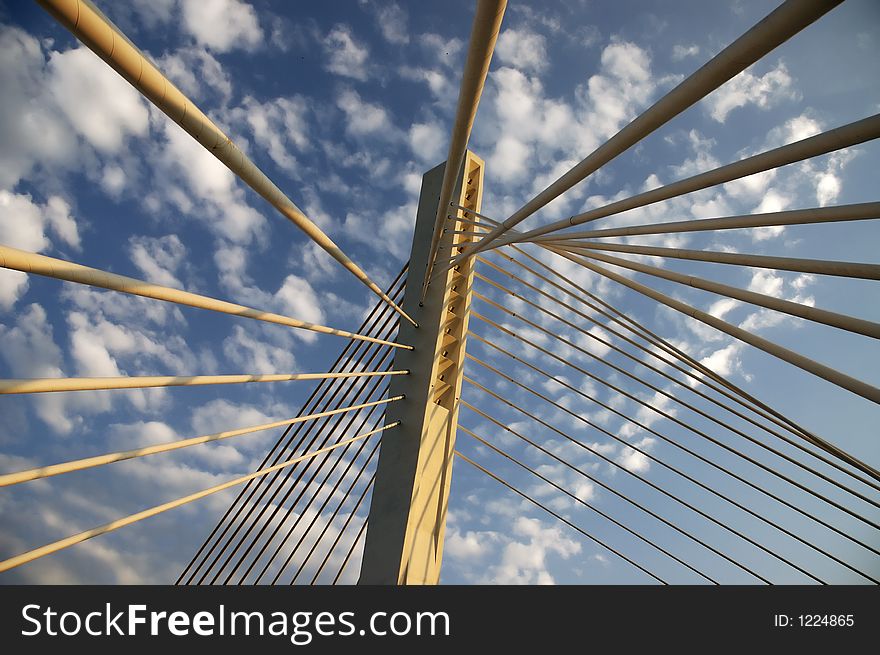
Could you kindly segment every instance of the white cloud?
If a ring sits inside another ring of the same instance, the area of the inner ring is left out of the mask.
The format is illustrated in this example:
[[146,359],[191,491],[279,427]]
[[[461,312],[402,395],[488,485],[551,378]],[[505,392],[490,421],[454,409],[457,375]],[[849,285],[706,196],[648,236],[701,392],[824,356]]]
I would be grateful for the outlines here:
[[128,135],[145,136],[148,130],[148,113],[145,102],[136,90],[88,48],[83,46],[63,53],[53,52],[49,61],[49,82],[54,99],[73,127],[97,150],[104,153],[118,152]]
[[182,438],[172,427],[162,421],[146,421],[140,420],[130,423],[116,423],[108,426],[107,431],[111,447],[121,449],[134,449],[150,445],[170,442]]
[[438,100],[439,104],[452,107],[456,100],[454,84],[451,78],[437,70],[425,68],[408,66],[402,66],[398,72],[403,79],[419,82],[425,82],[434,97]]
[[818,134],[822,131],[822,127],[820,123],[814,119],[804,114],[802,114],[787,121],[781,126],[771,129],[767,137],[765,146],[768,148],[773,148],[778,147],[802,140]]
[[[349,237],[380,251],[389,252],[399,259],[404,259],[409,251],[417,208],[415,202],[411,202],[381,213],[350,212],[345,216],[344,231]],[[387,238],[377,240],[372,237],[380,227],[382,232]]]
[[324,319],[324,314],[316,293],[308,281],[293,274],[289,274],[284,280],[281,286],[274,296],[283,311],[304,321],[314,323],[322,323]]
[[129,323],[134,320],[145,325],[152,325],[169,330],[173,324],[186,324],[180,308],[173,304],[116,292],[101,290],[83,285],[71,285],[62,286],[61,296],[63,300],[71,302],[72,306],[90,316],[102,316],[122,324]]
[[[15,327],[10,327],[0,324],[0,354],[6,361],[13,376],[22,378],[43,377],[63,377],[61,348],[54,342],[53,329],[47,318],[44,308],[40,304],[32,303],[19,312]],[[61,434],[67,434],[74,428],[74,422],[66,413],[65,402],[66,398],[59,394],[42,394],[34,400],[37,416],[49,426],[52,431]]]
[[309,110],[307,100],[301,96],[281,97],[262,103],[249,96],[243,100],[241,107],[232,112],[233,121],[246,121],[253,133],[256,142],[278,166],[295,175],[299,174],[299,165],[294,153],[310,150],[311,146],[309,136],[310,125],[308,120]]
[[753,174],[724,184],[724,191],[732,197],[737,199],[748,200],[756,200],[764,194],[770,184],[774,179],[776,175],[776,169]]
[[228,74],[219,61],[205,48],[194,46],[187,46],[167,54],[156,60],[158,68],[179,87],[181,91],[194,100],[202,100],[216,94],[225,105],[232,96],[232,83]]
[[742,347],[739,342],[734,342],[713,352],[700,360],[703,365],[721,376],[729,376],[735,371],[739,369],[741,365],[739,357]]
[[[75,285],[67,285],[62,289],[61,298],[72,306],[66,313],[69,353],[78,375],[100,376],[166,374],[173,375],[191,374],[197,367],[197,360],[183,335],[173,327],[185,324],[179,309],[166,303]],[[167,401],[167,390],[161,388],[118,392],[98,392],[66,396],[72,398],[70,406],[80,412],[93,414],[111,411],[117,402],[128,403],[139,411],[155,411]]]
[[[317,295],[308,281],[294,274],[287,275],[273,294],[254,286],[247,270],[247,253],[243,247],[227,245],[216,248],[214,258],[220,273],[221,284],[233,297],[248,305],[263,310],[280,312],[311,323],[324,323],[324,313]],[[292,329],[293,334],[304,341],[313,342],[317,337],[316,333],[300,329]],[[278,328],[290,333],[290,328]]]
[[183,0],[183,25],[199,44],[218,52],[228,52],[235,49],[254,50],[262,43],[263,35],[254,8],[249,4],[240,0]]
[[[789,206],[791,199],[778,190],[771,188],[765,192],[760,203],[754,210],[755,213],[769,213],[783,211]],[[758,242],[777,237],[785,231],[785,226],[769,226],[749,230],[749,234],[753,241]]]
[[673,61],[680,61],[688,57],[692,57],[698,55],[700,52],[700,48],[696,44],[687,46],[679,44],[676,44],[673,48],[671,57]]
[[694,154],[694,157],[687,159],[680,165],[670,167],[676,178],[683,178],[692,176],[715,168],[719,166],[719,162],[712,154],[712,148],[715,144],[715,140],[703,136],[698,130],[692,129],[687,134],[689,144]]
[[104,191],[112,197],[117,198],[121,195],[126,185],[127,179],[125,171],[119,166],[115,164],[106,165],[103,171],[99,183]]
[[582,501],[587,502],[595,497],[596,490],[595,485],[585,481],[579,481],[574,484],[573,492],[576,497]]
[[439,124],[433,123],[414,123],[409,130],[409,143],[414,155],[422,162],[427,164],[439,162],[443,157],[447,138]]
[[151,30],[170,21],[174,16],[173,10],[177,0],[132,0],[131,7],[144,26]]
[[828,206],[836,201],[842,189],[842,172],[846,165],[851,161],[855,154],[851,149],[844,149],[833,153],[826,159],[825,171],[819,170],[814,172],[812,163],[808,164],[816,189],[816,199],[819,206]]
[[182,284],[175,274],[183,262],[187,252],[186,248],[175,234],[157,238],[141,236],[134,236],[129,239],[129,251],[133,262],[143,274],[147,280],[156,284],[178,288],[182,288]]
[[336,25],[326,36],[323,44],[326,59],[325,69],[337,75],[363,81],[368,78],[368,69],[369,51],[367,47],[355,41],[348,26],[344,25]]
[[300,266],[310,280],[316,282],[321,281],[325,282],[334,278],[343,270],[336,261],[322,248],[317,243],[311,241],[301,246],[297,246],[290,259],[291,264]]
[[529,146],[513,136],[505,136],[498,141],[487,163],[491,168],[492,174],[504,181],[512,182],[523,179],[529,171],[529,160],[531,153]]
[[777,66],[760,77],[756,76],[747,69],[737,75],[714,92],[705,101],[713,119],[720,123],[724,123],[729,113],[733,110],[750,104],[762,109],[767,109],[786,99],[798,98],[798,93],[793,87],[793,81],[784,63],[780,62]]
[[[44,206],[36,205],[29,194],[17,194],[4,190],[0,190],[0,243],[29,252],[39,252],[47,250],[51,244],[46,231],[47,229],[63,243],[78,250],[80,246],[80,237],[75,219],[70,216],[70,207],[60,196],[51,196]],[[9,309],[24,294],[28,287],[28,278],[26,273],[4,269],[0,273],[0,308]]]
[[616,459],[619,464],[629,471],[635,473],[642,473],[648,471],[652,460],[640,451],[647,451],[656,441],[651,437],[646,437],[635,444],[640,450],[637,450],[628,446],[624,446]]
[[254,331],[245,330],[241,325],[233,326],[232,334],[223,341],[223,352],[229,362],[238,367],[241,372],[259,374],[294,373],[297,365],[289,344],[281,346],[270,343],[256,337]]
[[[123,358],[129,360],[134,371],[125,371],[132,374],[139,369],[147,368],[149,360],[155,360],[163,369],[180,374],[186,372],[188,352],[181,338],[156,334],[146,329],[112,322],[100,315],[88,315],[79,311],[70,311],[67,316],[70,332],[71,354],[81,375],[90,376],[117,376],[123,374],[117,360]],[[126,398],[133,398],[138,394],[130,394]],[[142,404],[142,400],[135,400],[136,404]]]
[[823,207],[832,203],[837,197],[841,189],[841,183],[838,177],[832,173],[826,172],[820,176],[819,180],[816,187],[816,196],[818,204]]
[[36,252],[43,250],[50,244],[44,232],[44,218],[39,206],[33,203],[31,198],[28,194],[17,195],[4,190],[0,192],[0,243],[24,250]]
[[506,29],[502,31],[498,39],[495,52],[500,62],[507,64],[524,71],[539,72],[546,67],[548,59],[546,49],[546,42],[543,36],[527,30]]
[[493,544],[498,538],[498,534],[491,532],[471,531],[461,532],[454,526],[450,526],[447,530],[444,545],[444,556],[460,560],[469,564],[489,553]]
[[409,44],[408,16],[406,11],[397,4],[393,2],[387,5],[381,6],[377,9],[376,18],[381,33],[387,42],[397,45]]
[[[161,123],[162,138],[156,165],[166,183],[167,195],[164,199],[154,196],[159,203],[170,201],[178,210],[194,215],[205,222],[208,228],[220,236],[233,242],[246,244],[261,238],[266,227],[266,220],[260,213],[246,203],[243,190],[230,170],[174,122],[162,118]],[[185,183],[189,193],[180,188],[181,182]],[[197,206],[193,203],[194,197],[199,201]]]
[[395,136],[395,132],[386,109],[380,105],[364,101],[356,91],[348,89],[341,92],[337,99],[337,106],[344,112],[346,119],[346,131],[353,136],[377,135],[388,139]]
[[707,310],[707,313],[717,318],[722,319],[732,310],[740,305],[740,302],[734,299],[725,298],[714,302]]
[[[807,306],[815,306],[815,299],[806,293],[808,289],[815,281],[815,276],[808,274],[802,274],[793,279],[788,281],[770,271],[759,269],[753,275],[749,289]],[[793,327],[800,327],[803,323],[782,312],[761,308],[748,315],[740,324],[741,328],[751,331],[777,326],[785,322],[790,322]]]
[[46,64],[39,41],[19,28],[0,26],[0,87],[4,90],[0,95],[0,144],[0,186],[12,190],[21,178],[28,175],[35,167],[70,167],[77,159],[78,143],[75,135],[53,100]]
[[[530,175],[534,193],[542,190],[547,181],[544,169],[559,170],[560,160],[578,161],[604,139],[611,136],[647,102],[658,83],[651,73],[649,57],[646,52],[634,44],[626,42],[613,42],[602,51],[600,71],[575,89],[575,103],[546,97],[541,81],[511,67],[501,67],[490,76],[486,101],[487,113],[481,112],[478,126],[487,151],[487,171],[506,186],[521,185]],[[567,192],[567,204],[584,196],[585,187]]]
[[655,88],[656,83],[651,73],[649,56],[645,51],[633,43],[625,42],[615,42],[606,47],[602,53],[600,74],[592,76],[588,82],[589,102],[592,110],[587,122],[599,138],[611,136],[618,131],[624,122],[631,119],[638,108],[645,104]]
[[193,431],[198,434],[206,434],[267,423],[285,418],[275,413],[269,414],[251,405],[236,403],[218,398],[197,408],[192,414],[191,425]]
[[554,554],[566,560],[581,551],[581,544],[563,535],[562,531],[556,527],[548,529],[538,520],[520,516],[514,521],[513,528],[514,536],[523,537],[523,541],[512,540],[503,547],[499,563],[490,568],[486,576],[488,581],[495,584],[556,584],[548,569],[547,560],[549,555]]
[[0,269],[0,309],[9,310],[26,291],[28,287],[28,278],[27,273],[5,269]]
[[748,287],[749,290],[779,298],[782,291],[783,283],[783,278],[766,269],[758,269],[753,272],[751,280]]

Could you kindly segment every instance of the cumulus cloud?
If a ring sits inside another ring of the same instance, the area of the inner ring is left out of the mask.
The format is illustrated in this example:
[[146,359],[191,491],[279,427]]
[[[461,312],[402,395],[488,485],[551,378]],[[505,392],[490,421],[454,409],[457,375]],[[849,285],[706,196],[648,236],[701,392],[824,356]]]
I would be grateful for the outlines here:
[[139,420],[131,423],[115,423],[108,426],[107,433],[113,448],[126,449],[133,449],[155,444],[167,443],[182,438],[170,425],[160,421],[147,421]]
[[[0,355],[6,362],[13,376],[22,378],[41,377],[64,377],[61,350],[54,340],[54,332],[44,308],[36,303],[32,303],[19,312],[14,326],[10,327],[0,324]],[[66,399],[59,394],[42,394],[34,400],[37,415],[54,433],[67,434],[74,428],[74,419],[69,417],[65,405]]]
[[285,278],[280,287],[275,293],[274,297],[277,303],[284,312],[311,323],[320,323],[324,321],[324,314],[316,293],[308,281],[293,274],[289,274]]
[[232,83],[228,73],[210,51],[203,47],[188,46],[166,54],[156,60],[157,65],[161,71],[179,87],[182,92],[196,101],[217,98],[224,104],[228,103],[232,95]]
[[522,71],[539,72],[546,67],[548,60],[546,49],[546,41],[543,36],[527,30],[518,30],[510,28],[502,31],[497,41],[495,53],[501,63],[507,64]]
[[443,157],[447,138],[439,124],[433,123],[414,123],[409,130],[409,141],[413,154],[421,161],[426,163],[437,162]]
[[470,563],[474,560],[481,558],[491,552],[492,546],[498,540],[498,536],[495,532],[473,531],[460,532],[454,525],[450,525],[447,530],[444,545],[444,556]]
[[49,62],[49,84],[55,101],[74,128],[97,150],[105,153],[118,151],[128,135],[144,136],[148,129],[148,114],[145,102],[137,91],[88,48],[83,46],[63,53],[52,53]]
[[0,26],[0,123],[0,187],[12,190],[20,180],[35,171],[44,172],[64,171],[89,162],[96,152],[106,155],[118,153],[129,137],[146,135],[148,127],[148,116],[145,102],[135,90],[87,48],[81,47],[62,52],[51,51],[46,43],[47,54],[37,39],[18,28]]
[[[216,250],[214,258],[220,273],[221,284],[233,298],[251,306],[290,315],[307,322],[320,323],[324,322],[324,313],[317,295],[308,281],[294,274],[289,274],[281,281],[278,289],[273,294],[256,287],[247,271],[248,263],[246,250],[240,246],[223,245]],[[311,343],[316,337],[315,333],[302,330],[294,330],[297,336]]]
[[548,568],[548,556],[555,555],[563,559],[567,559],[581,552],[581,543],[565,536],[559,528],[547,528],[538,520],[520,516],[513,523],[513,535],[523,540],[511,539],[502,550],[499,563],[491,567],[486,575],[486,581],[496,584],[556,584]]
[[75,219],[70,216],[70,208],[67,202],[58,196],[51,196],[45,205],[36,204],[29,194],[16,194],[0,189],[0,243],[24,250],[35,252],[46,250],[50,245],[47,229],[62,242],[69,246],[78,249],[80,245],[80,238]]
[[258,145],[276,164],[287,172],[299,176],[299,164],[295,153],[304,152],[311,149],[309,134],[310,129],[308,104],[305,98],[300,96],[280,97],[262,103],[250,96],[243,99],[242,105],[231,112],[233,122],[245,121],[250,128]]
[[294,372],[296,368],[295,359],[289,345],[276,345],[266,340],[257,337],[253,331],[249,331],[237,325],[232,328],[232,334],[223,341],[223,352],[228,361],[243,371],[261,374],[288,373]]
[[729,113],[735,109],[749,105],[753,105],[762,109],[767,109],[786,99],[794,99],[798,97],[798,93],[784,63],[779,62],[776,67],[761,76],[756,76],[748,69],[737,75],[709,96],[705,101],[712,119],[724,124]]
[[[411,242],[417,207],[415,202],[409,202],[383,212],[350,212],[346,214],[343,230],[351,238],[384,252],[389,252],[399,259],[404,259],[409,251]],[[388,238],[377,240],[372,237],[380,227],[382,231]]]
[[[484,102],[489,115],[486,123],[481,123],[490,152],[487,158],[487,170],[505,186],[520,185],[532,173],[532,190],[541,191],[547,180],[543,166],[561,171],[560,160],[578,161],[602,141],[615,133],[644,106],[653,93],[658,82],[651,73],[650,59],[645,51],[630,42],[614,41],[603,49],[598,72],[576,88],[573,102],[548,97],[540,80],[524,71],[507,66],[497,69],[490,78],[489,91]],[[584,196],[584,187],[577,187],[555,202],[554,206],[560,211]]]
[[120,197],[127,183],[127,176],[125,170],[117,164],[109,164],[103,168],[99,182],[102,189],[110,196],[114,198]]
[[673,61],[680,61],[686,58],[695,56],[700,53],[700,47],[694,44],[687,46],[680,44],[676,44],[673,48],[671,56]]
[[[35,203],[29,194],[17,194],[4,190],[0,190],[0,243],[29,252],[41,252],[47,250],[51,244],[48,232],[62,243],[77,250],[80,248],[80,237],[76,221],[70,214],[70,208],[67,202],[58,196],[51,196],[43,206]],[[3,269],[0,272],[0,308],[10,309],[28,288],[27,273]]]
[[386,5],[382,5],[377,8],[375,16],[378,26],[382,35],[385,40],[392,44],[401,45],[409,43],[408,16],[406,10],[393,2]]
[[741,368],[740,355],[742,348],[742,344],[738,342],[734,342],[714,351],[699,361],[708,368],[721,376],[728,376]]
[[783,285],[783,278],[767,269],[758,269],[753,272],[748,288],[749,290],[779,298]]
[[324,51],[326,58],[325,69],[333,74],[354,79],[360,81],[365,81],[368,77],[368,67],[369,51],[367,46],[356,41],[352,35],[350,27],[343,25],[336,25],[327,35],[324,40]]
[[803,114],[786,121],[782,126],[772,129],[768,135],[766,142],[768,146],[777,147],[805,139],[820,133],[823,130],[821,124],[816,120]]
[[198,434],[213,433],[225,430],[262,424],[278,420],[283,417],[274,413],[269,414],[251,405],[237,403],[222,399],[218,399],[209,402],[195,409],[192,415],[191,424],[192,430]]
[[253,6],[240,0],[183,0],[183,25],[199,44],[218,52],[227,52],[237,49],[250,51],[255,49],[263,42],[263,33]]
[[[176,375],[190,374],[197,369],[197,358],[190,348],[183,334],[173,328],[185,325],[179,309],[168,304],[77,285],[64,287],[61,297],[69,306],[66,313],[69,354],[77,374],[87,376],[100,376],[167,374]],[[141,411],[151,411],[161,407],[168,393],[164,389],[129,390],[123,394],[102,392],[78,395],[76,408],[83,413],[95,414],[112,410],[117,402],[126,403]]]
[[622,447],[620,452],[615,460],[623,467],[627,470],[634,473],[644,473],[650,469],[651,459],[645,454],[652,448],[656,441],[653,437],[645,437],[633,444],[636,448],[628,446]]
[[337,99],[337,107],[344,112],[346,123],[346,132],[352,136],[359,137],[371,135],[388,139],[393,138],[396,134],[386,109],[380,105],[366,101],[354,90],[346,89],[340,93]]
[[266,226],[265,217],[246,202],[243,189],[231,171],[176,124],[169,120],[162,119],[159,135],[160,143],[155,163],[168,187],[167,197],[159,198],[154,193],[147,197],[160,204],[169,202],[179,210],[203,220],[210,230],[232,242],[246,244],[262,237]]
[[177,236],[173,234],[157,238],[138,236],[129,238],[129,250],[132,260],[148,281],[161,285],[179,288],[183,286],[175,274],[186,256],[186,248]]
[[455,100],[455,85],[451,76],[438,70],[423,67],[403,66],[398,71],[403,79],[412,81],[425,83],[433,96],[441,106],[446,106],[453,107]]

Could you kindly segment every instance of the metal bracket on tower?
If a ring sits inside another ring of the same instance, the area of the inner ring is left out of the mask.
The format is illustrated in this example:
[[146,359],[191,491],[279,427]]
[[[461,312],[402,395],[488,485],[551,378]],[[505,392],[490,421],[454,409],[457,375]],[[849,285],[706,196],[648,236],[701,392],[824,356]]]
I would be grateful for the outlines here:
[[[423,176],[403,309],[419,323],[418,329],[402,321],[398,339],[415,346],[415,350],[396,352],[394,366],[409,370],[411,374],[392,379],[390,394],[407,394],[405,399],[388,408],[385,419],[402,422],[400,426],[383,434],[368,523],[360,580],[361,584],[437,584],[440,574],[469,315],[473,274],[473,259],[465,260],[429,286],[422,303],[420,300],[445,164],[441,164]],[[468,150],[453,198],[457,205],[481,212],[484,162]],[[443,227],[438,258],[452,258],[474,239],[472,235],[454,233],[472,228],[453,217]],[[477,216],[450,207],[449,215],[477,222]]]

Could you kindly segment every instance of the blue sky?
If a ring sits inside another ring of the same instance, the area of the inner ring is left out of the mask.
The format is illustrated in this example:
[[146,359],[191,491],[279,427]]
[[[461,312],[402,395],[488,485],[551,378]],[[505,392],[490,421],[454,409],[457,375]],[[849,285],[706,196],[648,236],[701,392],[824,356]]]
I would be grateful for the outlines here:
[[[275,2],[144,0],[98,6],[382,287],[392,280],[408,256],[421,175],[445,158],[473,11],[471,2]],[[374,302],[367,291],[33,3],[5,2],[0,14],[0,243],[352,330]],[[484,213],[501,221],[771,10],[773,2],[569,2],[511,2],[504,21],[470,145],[486,162]],[[524,223],[534,226],[877,113],[880,10],[871,0],[850,0]],[[342,341],[0,270],[0,376],[23,377],[326,371]],[[0,397],[0,465],[5,471],[293,416],[311,388],[304,383]],[[0,496],[0,558],[11,555],[253,470],[277,435],[261,434],[7,489]],[[455,467],[443,580],[449,583],[646,582],[645,576],[460,462]],[[568,264],[552,264],[775,407],[877,467],[880,463],[877,407]],[[603,226],[687,219],[875,200],[880,151],[871,143],[607,219]],[[2,582],[172,582],[233,497],[229,491],[3,574]],[[659,289],[873,384],[880,384],[880,351],[868,339],[646,278]],[[874,221],[860,223],[640,238],[638,243],[877,263],[880,231]],[[469,363],[466,373],[649,479],[665,485],[834,582],[861,580],[679,481],[560,412]],[[662,511],[778,582],[804,582],[806,578],[647,491],[627,476],[469,387],[463,397],[628,494]],[[877,286],[864,281],[676,262],[670,268],[876,321],[880,319]],[[670,532],[463,408],[461,424],[513,452],[568,488],[730,583],[754,580]],[[578,523],[658,571],[669,563],[459,434],[460,447]],[[688,464],[676,451],[474,343],[473,353],[667,461]],[[649,411],[649,423],[876,545],[876,532],[745,465],[737,464]],[[699,467],[701,478],[877,574],[879,559]],[[545,360],[541,366],[629,414],[639,408]],[[473,330],[528,358],[532,352],[474,320]],[[679,416],[734,445],[738,438],[675,407]],[[474,308],[526,335],[523,326],[478,302]],[[878,513],[825,485],[821,490],[878,519]],[[670,581],[697,582],[689,572],[672,565]],[[587,357],[563,350],[565,356],[605,376]],[[809,482],[789,464],[778,469]],[[501,299],[482,282],[479,292]]]

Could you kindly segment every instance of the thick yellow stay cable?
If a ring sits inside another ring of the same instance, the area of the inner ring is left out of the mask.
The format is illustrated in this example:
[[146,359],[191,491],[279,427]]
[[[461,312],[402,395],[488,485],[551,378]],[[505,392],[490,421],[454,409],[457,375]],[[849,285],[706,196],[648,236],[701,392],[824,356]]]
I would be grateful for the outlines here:
[[0,476],[0,486],[8,486],[36,479],[40,479],[126,460],[170,451],[221,440],[278,427],[291,425],[311,420],[362,409],[401,400],[404,396],[395,397],[279,421],[206,435],[125,451],[113,453],[36,468]]
[[155,299],[302,329],[407,349],[413,347],[324,326],[269,312],[265,312],[238,304],[163,286],[81,265],[71,262],[0,245],[0,267],[108,289]]
[[281,469],[368,437],[382,431],[398,426],[399,421],[377,429],[300,456],[192,494],[142,511],[21,554],[0,562],[0,573],[11,569],[101,535],[203,498],[213,494]]
[[507,4],[507,0],[478,0],[475,12],[468,54],[462,77],[455,120],[453,125],[432,237],[428,258],[428,266],[422,291],[423,300],[430,279],[442,232],[442,227],[447,215],[455,184],[463,163],[469,139]]
[[267,201],[397,312],[411,322],[416,323],[399,307],[312,221],[228,138],[225,133],[150,62],[137,47],[88,0],[37,0],[49,13],[150,101],[180,126],[244,182]]
[[281,374],[181,376],[144,376],[49,378],[15,379],[0,379],[0,394],[20,394],[96,390],[153,388],[157,387],[214,385],[265,382],[300,381],[311,380],[387,376],[408,374],[404,369],[397,371],[318,373]]

